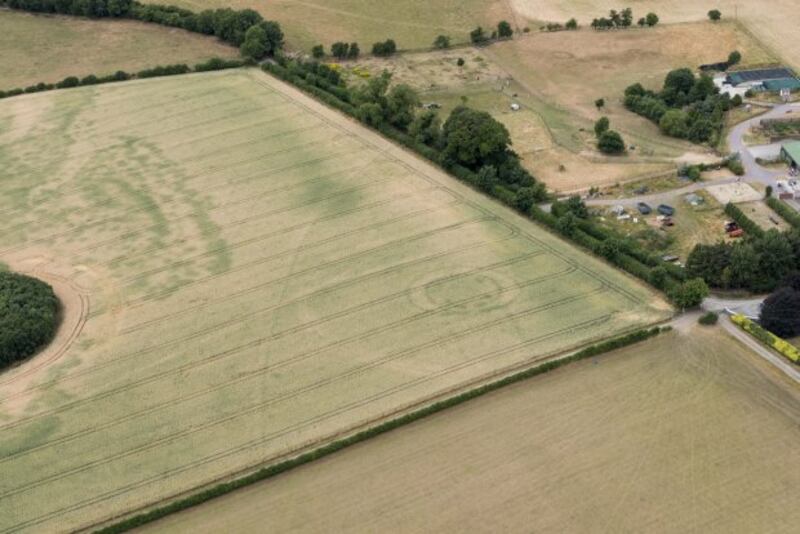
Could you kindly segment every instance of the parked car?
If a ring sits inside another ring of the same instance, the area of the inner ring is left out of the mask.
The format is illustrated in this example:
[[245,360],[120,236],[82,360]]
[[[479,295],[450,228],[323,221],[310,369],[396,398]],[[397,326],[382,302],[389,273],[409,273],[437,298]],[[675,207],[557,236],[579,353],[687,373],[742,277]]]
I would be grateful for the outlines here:
[[647,204],[643,202],[638,202],[637,207],[638,211],[643,215],[647,215],[651,213],[652,212],[652,208]]
[[668,205],[664,204],[660,204],[657,209],[659,213],[666,216],[670,216],[674,215],[675,211],[676,210],[672,207]]

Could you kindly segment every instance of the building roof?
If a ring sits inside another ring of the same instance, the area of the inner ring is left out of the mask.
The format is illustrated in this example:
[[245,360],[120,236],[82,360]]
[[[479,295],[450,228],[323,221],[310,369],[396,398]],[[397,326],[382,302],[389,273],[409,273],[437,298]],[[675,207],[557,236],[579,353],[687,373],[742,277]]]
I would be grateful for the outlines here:
[[773,80],[785,78],[794,78],[795,76],[793,72],[787,68],[773,68],[769,69],[761,69],[733,72],[728,75],[728,78],[731,84],[736,85],[748,82],[757,82],[767,80]]
[[780,79],[772,80],[768,80],[764,82],[764,87],[769,91],[779,91],[782,89],[789,89],[793,90],[800,89],[800,81],[796,78],[782,78]]
[[796,163],[800,163],[800,141],[791,141],[789,142],[785,142],[782,147],[785,153]]

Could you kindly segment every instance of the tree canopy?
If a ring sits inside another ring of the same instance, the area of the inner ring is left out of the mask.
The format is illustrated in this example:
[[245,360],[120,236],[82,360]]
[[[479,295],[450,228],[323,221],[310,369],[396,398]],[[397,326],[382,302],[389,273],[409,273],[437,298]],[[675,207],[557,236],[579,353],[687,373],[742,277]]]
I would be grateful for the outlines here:
[[509,132],[504,125],[496,120],[487,112],[474,110],[464,106],[455,108],[445,123],[443,131],[445,146],[445,155],[452,160],[468,168],[477,169],[487,164],[499,163],[505,158],[507,150],[511,143]]
[[57,327],[59,302],[51,287],[42,281],[19,274],[7,272],[0,272],[0,368],[6,367],[31,355],[52,338]]

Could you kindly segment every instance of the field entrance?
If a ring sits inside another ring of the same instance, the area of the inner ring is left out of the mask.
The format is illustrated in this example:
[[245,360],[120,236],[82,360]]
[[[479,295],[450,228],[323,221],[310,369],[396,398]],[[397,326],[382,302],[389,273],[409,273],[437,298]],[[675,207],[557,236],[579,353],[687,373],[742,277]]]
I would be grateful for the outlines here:
[[639,283],[563,242],[370,132],[260,72],[242,70],[123,83],[30,95],[0,101],[0,227],[0,260],[14,268],[69,282],[86,305],[77,335],[48,361],[37,359],[0,376],[0,532],[72,529],[142,506],[262,463],[518,365],[534,361],[670,316],[667,305]]

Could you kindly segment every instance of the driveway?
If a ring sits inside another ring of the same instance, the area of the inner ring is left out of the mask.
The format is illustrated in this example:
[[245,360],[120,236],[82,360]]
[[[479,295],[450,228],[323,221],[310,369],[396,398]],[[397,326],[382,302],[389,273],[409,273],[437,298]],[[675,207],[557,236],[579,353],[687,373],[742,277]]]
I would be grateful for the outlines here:
[[765,185],[772,186],[777,192],[777,180],[785,176],[786,172],[767,169],[759,165],[755,160],[758,155],[758,149],[755,154],[744,144],[743,137],[751,127],[759,124],[762,119],[779,118],[792,111],[800,110],[800,103],[778,105],[766,113],[739,123],[731,131],[728,137],[728,143],[732,153],[739,153],[745,172],[744,181],[753,182],[759,182]]

